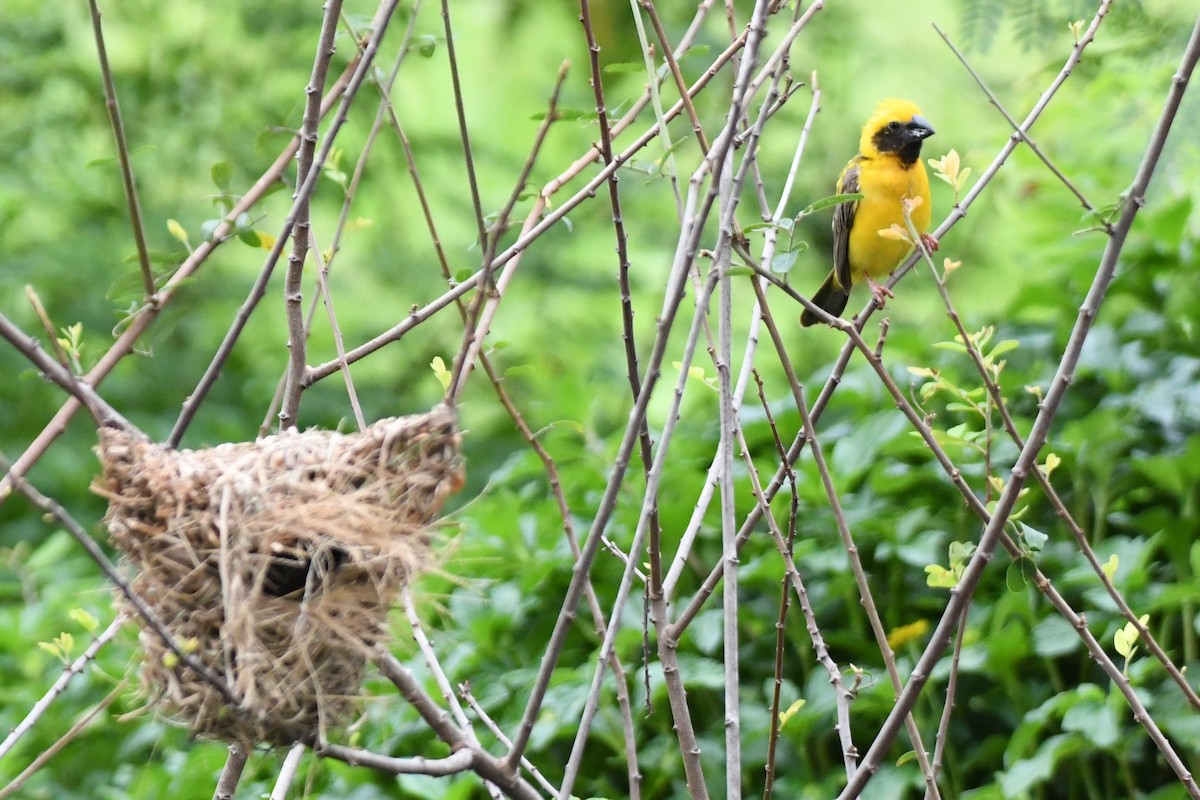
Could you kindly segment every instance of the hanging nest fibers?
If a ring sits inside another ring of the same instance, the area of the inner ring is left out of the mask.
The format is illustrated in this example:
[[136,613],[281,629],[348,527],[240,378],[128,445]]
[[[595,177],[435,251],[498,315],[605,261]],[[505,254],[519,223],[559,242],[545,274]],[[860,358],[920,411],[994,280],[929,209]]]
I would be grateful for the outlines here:
[[226,444],[198,451],[178,451],[112,427],[101,429],[99,451],[104,476],[94,489],[110,501],[105,521],[113,541],[135,568],[131,588],[157,615],[181,647],[223,680],[241,707],[231,708],[217,688],[182,665],[156,632],[144,625],[140,637],[145,652],[143,683],[156,705],[199,735],[232,741],[289,744],[343,723],[356,706],[370,649],[386,637],[386,614],[408,578],[430,562],[427,530],[447,496],[461,487],[464,479],[455,411],[443,405],[426,414],[381,420],[359,433],[289,431],[251,443]]

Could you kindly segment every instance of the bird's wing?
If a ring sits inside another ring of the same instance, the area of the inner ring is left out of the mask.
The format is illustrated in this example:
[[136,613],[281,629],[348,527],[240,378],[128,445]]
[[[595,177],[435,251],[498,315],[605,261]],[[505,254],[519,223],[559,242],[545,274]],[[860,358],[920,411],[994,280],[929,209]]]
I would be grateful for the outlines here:
[[[836,281],[843,290],[849,291],[852,279],[849,252],[850,235],[859,204],[858,200],[839,204],[835,207],[832,224],[833,234],[833,253],[834,257],[833,272]],[[849,162],[839,177],[836,188],[838,194],[847,194],[856,193],[860,190],[859,181],[861,155]]]

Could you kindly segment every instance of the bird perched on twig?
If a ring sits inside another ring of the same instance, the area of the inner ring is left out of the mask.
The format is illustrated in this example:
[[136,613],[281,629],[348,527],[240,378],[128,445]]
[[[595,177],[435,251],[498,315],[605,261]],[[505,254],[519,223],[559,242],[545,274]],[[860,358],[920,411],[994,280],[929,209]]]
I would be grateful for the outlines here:
[[[838,194],[863,194],[861,199],[836,206],[832,225],[834,264],[832,271],[811,299],[814,304],[834,316],[840,315],[847,304],[851,287],[865,279],[880,306],[891,291],[874,280],[890,274],[912,247],[905,237],[892,239],[879,234],[895,225],[905,230],[903,200],[911,198],[910,217],[927,250],[937,250],[937,241],[926,232],[931,220],[929,180],[919,155],[923,141],[934,134],[934,130],[915,104],[908,100],[890,99],[882,101],[862,129],[858,153],[846,166],[838,178],[836,190]],[[807,327],[820,321],[816,314],[806,309],[801,316],[801,324]]]

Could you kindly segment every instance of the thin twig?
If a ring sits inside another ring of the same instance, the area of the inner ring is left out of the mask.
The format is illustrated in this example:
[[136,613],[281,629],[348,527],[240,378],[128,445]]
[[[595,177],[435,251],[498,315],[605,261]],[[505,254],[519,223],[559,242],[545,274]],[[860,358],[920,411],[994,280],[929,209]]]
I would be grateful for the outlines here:
[[394,775],[407,774],[419,774],[437,777],[456,775],[475,768],[475,752],[469,749],[460,750],[444,758],[432,759],[417,757],[400,758],[382,755],[361,749],[332,744],[323,746],[318,751],[319,755],[343,761],[353,766],[364,766]]
[[[1027,131],[1011,116],[975,69],[970,65],[965,56],[954,44],[949,37],[937,24],[933,22],[933,27],[988,98],[991,103],[1000,113],[1014,130],[1014,135],[1018,136],[1055,176],[1080,202],[1083,207],[1090,212],[1095,212],[1095,208],[1082,193],[1041,150],[1030,137]],[[1111,224],[1106,221],[1096,220],[1101,223],[1107,232],[1111,232]]]
[[[1021,125],[1021,130],[1028,130],[1037,120],[1079,61],[1084,50],[1094,40],[1095,34],[1112,0],[1102,0],[1101,6],[1088,29],[1079,39],[1061,70],[1035,104]],[[965,216],[967,210],[990,183],[1021,140],[1016,137],[1010,137],[971,189],[937,228],[934,235],[939,239]],[[679,636],[720,582],[722,574],[722,565],[718,563],[710,571],[698,590],[672,625],[671,635]],[[814,421],[818,420],[837,387],[856,347],[853,341],[848,341],[839,353],[828,379],[810,410]],[[761,512],[757,505],[750,510],[738,533],[738,547],[745,543],[760,518]],[[783,485],[785,471],[782,464],[765,489],[765,495],[769,502]],[[806,441],[803,432],[799,432],[788,450],[788,463],[794,463],[804,448]],[[861,331],[875,308],[874,298],[854,319],[852,325],[854,330]],[[899,267],[887,283],[894,287],[920,255],[915,253]],[[808,300],[792,292],[791,296],[799,302],[815,309]],[[766,274],[765,278],[775,283],[775,276]],[[839,328],[846,321],[838,321]]]
[[[765,772],[764,800],[771,800],[774,790],[776,756],[781,724],[781,707],[786,639],[786,626],[787,616],[790,606],[789,577],[786,573],[781,579],[780,611],[776,623],[775,661],[770,708],[770,725]],[[753,374],[761,407],[768,425],[777,454],[781,460],[786,460],[786,448],[779,434],[779,430],[765,393],[764,387],[758,372],[754,369]],[[787,475],[790,490],[788,524],[785,548],[787,555],[792,557],[799,509],[799,498],[794,469],[788,468]],[[836,667],[831,678],[840,681],[840,670]]]
[[[1045,470],[1037,469],[1032,475],[1053,507],[1057,516],[1062,519],[1091,568],[1120,612],[1137,630],[1141,640],[1167,671],[1193,707],[1200,710],[1200,697],[1148,628],[1130,606],[1106,572],[1088,538],[1053,486]],[[964,349],[982,379],[989,401],[998,411],[1004,429],[1018,449],[1025,447],[1025,439],[1019,432],[1004,400],[999,386],[990,374],[974,341],[967,331],[949,295],[944,275],[937,270],[929,253],[922,248],[922,255],[934,276],[936,285],[948,315],[957,330]],[[910,219],[906,221],[914,241],[919,241]]]
[[307,749],[306,745],[297,743],[290,748],[285,758],[279,774],[273,787],[269,800],[286,800],[287,794],[299,768],[304,753]]
[[381,646],[375,650],[375,660],[381,671],[400,690],[401,694],[426,722],[438,737],[456,751],[465,749],[472,753],[471,768],[482,778],[498,786],[506,795],[515,800],[541,800],[541,796],[527,783],[521,779],[505,760],[497,759],[471,743],[465,734],[454,723],[447,712],[439,708],[424,690],[409,670]]
[[31,285],[26,285],[25,292],[30,304],[39,320],[56,356],[58,363],[66,369],[71,371],[72,359],[68,356],[60,342],[59,337],[37,293]]
[[[342,372],[351,409],[360,430],[365,430],[367,424],[350,371],[349,366],[346,362],[344,339],[334,308],[333,301],[328,279],[329,263],[323,259],[315,239],[310,243],[317,268],[316,272],[321,298],[326,311],[337,355],[342,365]],[[311,328],[311,322],[305,325],[305,337]]]
[[[732,176],[732,148],[724,148],[725,168],[717,175],[721,208],[718,241],[711,270],[718,279],[718,344],[715,363],[719,384],[721,468],[719,476],[721,491],[721,523],[724,576],[722,605],[723,623],[723,667],[725,683],[725,748],[726,798],[740,800],[742,793],[741,719],[738,620],[738,590],[736,534],[736,498],[734,488],[734,445],[738,424],[731,373],[732,343],[732,287],[729,272],[738,198],[749,166],[754,163],[758,136],[764,119],[761,112],[738,175]],[[743,60],[734,83],[730,114],[721,136],[732,139],[740,117],[745,111],[753,94],[748,84],[764,36],[768,0],[758,0],[751,15]]]
[[[511,748],[512,744],[501,728],[487,713],[479,703],[471,691],[469,683],[459,683],[459,694],[499,742],[507,748]],[[557,796],[558,790],[526,756],[521,758],[521,766],[528,771],[545,792],[552,796]]]
[[[555,120],[558,100],[567,74],[568,65],[565,61],[560,68],[555,86],[549,102],[548,112],[535,134],[532,146],[508,199],[483,247],[483,266],[479,273],[480,289],[466,314],[462,344],[456,358],[446,402],[454,404],[461,395],[475,360],[482,351],[482,344],[489,332],[503,294],[514,276],[521,259],[517,257],[511,261],[498,280],[494,276],[496,261],[495,254],[502,234],[506,231],[512,210],[518,201],[540,153],[551,126]],[[546,198],[539,195],[522,226],[521,232],[526,233],[541,215],[547,204]]]
[[[93,560],[116,586],[147,624],[162,640],[168,649],[186,666],[215,688],[232,708],[241,713],[240,700],[223,680],[179,645],[164,624],[142,598],[134,592],[128,582],[78,522],[58,503],[40,492],[23,477],[16,476],[10,471],[15,488],[22,493],[36,506],[57,520],[84,549]],[[8,461],[0,456],[0,466],[8,467]]]
[[53,702],[62,694],[73,679],[81,673],[95,658],[100,649],[115,637],[117,633],[128,619],[119,613],[105,630],[101,632],[78,658],[64,668],[63,672],[46,693],[33,706],[22,720],[11,731],[4,741],[0,743],[0,760],[15,746],[19,739],[33,727]]
[[[298,138],[293,138],[272,164],[248,190],[214,231],[212,237],[195,248],[166,283],[129,319],[128,326],[83,379],[96,388],[122,359],[131,352],[142,334],[150,327],[184,284],[207,260],[217,247],[228,240],[238,216],[250,210],[280,178],[298,148]],[[68,423],[83,405],[78,400],[70,399],[62,406],[35,439],[13,463],[9,474],[0,480],[0,501],[11,492],[12,478],[25,475],[64,431]],[[358,63],[357,59],[350,63],[326,96],[322,106],[322,115],[327,114],[344,89]]]
[[133,236],[143,283],[143,288],[147,301],[155,295],[155,283],[145,233],[144,222],[112,72],[109,64],[99,9],[96,0],[88,0],[89,9],[103,84],[107,109],[114,137],[127,205],[129,210]]
[[[593,150],[573,163],[570,168],[548,183],[539,194],[540,206],[536,220],[531,213],[528,225],[511,245],[491,260],[494,269],[502,268],[526,250],[530,245],[580,204],[595,197],[596,191],[609,177],[645,147],[660,132],[656,124],[613,158],[613,162],[600,170],[574,194],[543,214],[546,204],[562,185],[575,176],[597,157],[598,151]],[[478,286],[483,274],[482,268],[459,283],[441,297],[412,313],[400,323],[347,353],[347,363],[352,363],[399,339],[411,329],[454,300]],[[744,43],[740,40],[725,50],[689,89],[689,95],[694,96],[704,88]],[[329,376],[342,368],[337,359],[309,368],[306,374],[305,387]],[[665,115],[669,122],[682,111],[682,103],[677,102]],[[627,124],[632,115],[626,114],[622,121],[612,126],[614,137]]]
[[[1030,472],[1037,469],[1036,458],[1073,376],[1084,343],[1114,275],[1117,262],[1130,228],[1144,202],[1144,195],[1155,170],[1200,52],[1200,21],[1199,17],[1169,90],[1162,113],[1149,141],[1146,151],[1080,312],[1055,376],[1043,401],[1026,443],[1011,471],[1011,477],[996,503],[992,518],[979,540],[978,548],[967,565],[943,616],[915,668],[912,679],[897,698],[895,706],[864,759],[864,774],[850,781],[840,798],[846,800],[858,796],[869,775],[869,767],[879,764],[895,733],[894,719],[911,708],[933,665],[941,656],[974,588],[991,557],[992,549],[1016,503],[1017,496]],[[1150,716],[1137,716],[1191,796],[1200,798],[1200,793],[1190,772],[1174,752]],[[1132,705],[1141,703],[1118,672],[1114,679]],[[1103,6],[1087,35],[1092,35],[1107,7]]]
[[110,425],[121,428],[141,437],[146,438],[138,429],[98,394],[85,378],[80,378],[44,351],[35,337],[25,333],[0,312],[0,336],[6,340],[46,376],[66,391],[89,410],[98,425]]
[[302,277],[310,241],[310,227],[311,191],[301,193],[300,188],[307,184],[310,173],[314,172],[314,157],[319,136],[320,98],[334,51],[334,40],[343,0],[327,0],[324,6],[322,22],[311,74],[305,89],[306,103],[302,120],[296,182],[297,190],[293,197],[294,204],[291,214],[294,220],[290,231],[293,245],[284,282],[284,302],[288,333],[288,361],[287,380],[279,417],[281,431],[296,427],[306,358],[306,334],[302,304]]
[[842,751],[843,762],[848,778],[857,770],[858,751],[853,742],[850,720],[850,703],[855,693],[843,685],[840,668],[830,655],[818,625],[799,571],[794,562],[790,549],[766,500],[758,474],[749,456],[749,448],[744,439],[744,433],[739,426],[738,439],[741,453],[746,464],[756,502],[762,507],[763,516],[785,566],[785,580],[791,584],[801,606],[807,628],[817,659],[830,677],[830,682],[834,689],[838,733]]
[[[669,571],[663,585],[663,589],[668,599],[672,597],[677,583],[685,567],[694,541],[700,530],[712,496],[715,490],[721,455],[719,451],[714,457],[707,473],[705,483],[697,500],[690,520],[682,535]],[[790,197],[790,193],[803,156],[815,117],[820,108],[820,93],[813,75],[813,95],[808,115],[799,137],[780,197],[773,214],[763,213],[769,220],[777,223],[782,219]],[[751,315],[751,328],[742,362],[742,368],[735,394],[735,404],[741,403],[745,393],[757,346],[757,329],[761,316],[761,310],[757,300]],[[778,232],[774,225],[765,229],[762,263],[771,263],[775,253]]]
[[[933,758],[931,766],[935,781],[942,771],[945,749],[949,734],[949,728],[952,715],[954,709],[958,678],[960,673],[960,662],[966,631],[968,618],[965,614],[960,620],[954,641],[948,675],[945,699],[936,734]],[[931,796],[927,790],[925,797],[930,800]]]
[[477,239],[481,252],[487,248],[487,233],[474,162],[474,157],[466,117],[465,102],[460,80],[455,48],[455,39],[450,15],[449,0],[442,0],[441,7],[453,95],[462,149],[477,230]]
[[246,299],[239,308],[235,318],[205,373],[186,402],[167,441],[172,446],[177,446],[203,400],[215,382],[254,310],[264,295],[269,280],[296,221],[300,206],[312,193],[339,133],[348,116],[349,108],[371,68],[377,49],[399,0],[383,0],[376,15],[372,35],[365,48],[353,75],[343,93],[338,110],[329,126],[324,142],[302,184],[297,188],[293,204],[256,280]]
[[240,780],[249,756],[250,748],[245,744],[235,741],[228,746],[227,758],[218,780],[213,796],[213,800],[234,800],[237,786]]
[[[786,346],[772,316],[759,281],[753,283],[763,312],[763,320],[771,337],[791,388],[795,405],[802,421],[802,429],[807,440],[841,540],[848,559],[861,602],[894,691],[898,693],[903,689],[903,684],[861,560],[820,442],[816,435],[815,424],[804,398],[803,391],[786,352]],[[910,713],[904,722],[925,780],[927,793],[934,800],[941,800],[934,773],[917,724]]]
[[108,707],[125,689],[127,682],[123,680],[110,691],[99,703],[84,714],[57,740],[50,746],[39,753],[30,765],[0,790],[0,800],[4,800],[20,789],[26,780],[38,771],[81,733],[96,715]]
[[[413,636],[428,668],[434,677],[443,698],[449,708],[454,719],[466,740],[474,748],[481,749],[480,743],[475,733],[471,722],[463,710],[453,689],[450,680],[443,669],[431,643],[425,634],[410,594],[406,586],[402,594],[402,603]],[[500,796],[499,789],[485,780],[485,786],[490,795],[498,800]]]

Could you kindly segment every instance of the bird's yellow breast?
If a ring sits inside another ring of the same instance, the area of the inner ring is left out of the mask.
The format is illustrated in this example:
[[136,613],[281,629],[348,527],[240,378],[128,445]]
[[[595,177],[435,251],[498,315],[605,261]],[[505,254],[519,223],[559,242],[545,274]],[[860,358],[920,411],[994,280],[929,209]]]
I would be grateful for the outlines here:
[[881,237],[878,231],[890,228],[894,224],[905,227],[901,202],[906,197],[921,197],[921,202],[911,213],[912,222],[919,233],[927,232],[931,221],[931,204],[929,182],[924,166],[919,160],[906,170],[895,157],[885,155],[860,161],[859,190],[864,196],[858,203],[849,238],[848,253],[852,279],[856,283],[865,276],[879,278],[893,271],[911,248],[906,241]]

